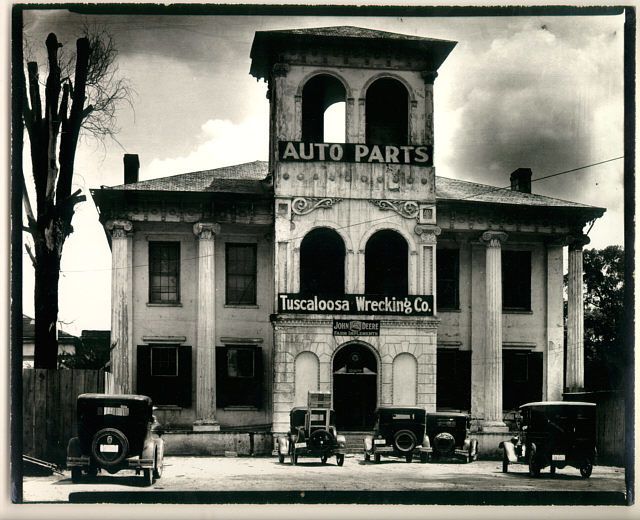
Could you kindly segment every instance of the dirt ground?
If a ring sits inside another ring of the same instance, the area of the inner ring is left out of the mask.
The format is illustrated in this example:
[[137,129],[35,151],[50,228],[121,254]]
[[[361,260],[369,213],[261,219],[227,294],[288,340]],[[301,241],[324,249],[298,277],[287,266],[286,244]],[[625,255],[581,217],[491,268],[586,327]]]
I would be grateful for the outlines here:
[[336,492],[453,492],[457,491],[493,493],[500,490],[517,493],[536,492],[554,492],[593,493],[625,494],[624,468],[595,465],[591,479],[582,479],[577,469],[568,467],[551,476],[546,468],[540,478],[531,478],[525,465],[511,465],[508,473],[502,473],[500,461],[477,461],[469,464],[405,462],[399,459],[388,458],[377,464],[364,462],[361,455],[347,455],[344,466],[338,467],[333,457],[325,466],[318,459],[300,458],[298,465],[280,464],[276,457],[245,458],[241,457],[166,457],[163,476],[150,487],[144,487],[141,476],[136,477],[132,471],[122,471],[112,475],[102,472],[96,477],[85,477],[81,483],[73,484],[69,472],[43,477],[25,477],[23,485],[24,502],[67,502],[71,494],[124,492],[147,493],[173,492],[180,502],[180,492],[292,492],[301,493]]

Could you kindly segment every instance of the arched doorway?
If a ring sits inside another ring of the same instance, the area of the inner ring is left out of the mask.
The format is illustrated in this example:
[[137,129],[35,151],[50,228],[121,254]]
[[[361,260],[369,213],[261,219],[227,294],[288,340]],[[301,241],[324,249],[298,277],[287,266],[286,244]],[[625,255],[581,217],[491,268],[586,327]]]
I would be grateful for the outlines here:
[[338,430],[355,431],[369,430],[373,428],[374,413],[377,403],[377,387],[378,363],[375,355],[369,347],[359,343],[351,343],[343,347],[335,354],[333,362],[333,402],[336,415],[336,426]]

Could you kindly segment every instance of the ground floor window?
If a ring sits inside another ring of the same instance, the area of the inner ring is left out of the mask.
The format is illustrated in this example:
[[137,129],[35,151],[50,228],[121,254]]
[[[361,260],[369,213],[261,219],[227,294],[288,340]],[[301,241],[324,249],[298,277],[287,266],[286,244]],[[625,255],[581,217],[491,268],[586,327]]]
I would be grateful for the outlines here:
[[138,345],[137,350],[137,392],[152,398],[154,405],[174,405],[184,407],[191,407],[192,389],[191,347],[180,345]]
[[471,351],[465,351],[451,348],[447,349],[443,348],[437,350],[437,376],[436,399],[436,406],[438,410],[470,410],[471,392]]
[[503,350],[503,410],[514,410],[524,403],[542,400],[543,357],[543,353],[524,350]]
[[262,348],[251,345],[235,345],[216,348],[216,398],[218,407],[245,406],[260,408],[262,404],[262,377],[263,373],[262,354]]

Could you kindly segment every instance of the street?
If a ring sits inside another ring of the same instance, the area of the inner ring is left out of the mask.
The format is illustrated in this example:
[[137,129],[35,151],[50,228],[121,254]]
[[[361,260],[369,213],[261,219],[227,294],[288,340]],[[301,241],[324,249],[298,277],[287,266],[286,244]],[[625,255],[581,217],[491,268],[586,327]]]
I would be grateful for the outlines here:
[[577,469],[568,467],[551,476],[546,468],[540,478],[531,478],[525,465],[511,465],[507,474],[502,473],[500,461],[477,461],[469,464],[441,463],[407,463],[399,459],[388,458],[377,464],[364,462],[361,455],[348,455],[343,467],[337,466],[333,457],[325,466],[318,459],[301,458],[298,465],[280,464],[276,457],[247,458],[201,457],[165,457],[164,475],[150,487],[143,487],[142,477],[137,477],[129,470],[111,475],[103,471],[96,478],[85,477],[81,483],[73,484],[69,473],[44,477],[25,477],[24,482],[24,502],[119,502],[222,503],[230,502],[251,503],[329,502],[338,503],[536,503],[607,504],[624,502],[624,468],[596,465],[590,479],[582,479]]

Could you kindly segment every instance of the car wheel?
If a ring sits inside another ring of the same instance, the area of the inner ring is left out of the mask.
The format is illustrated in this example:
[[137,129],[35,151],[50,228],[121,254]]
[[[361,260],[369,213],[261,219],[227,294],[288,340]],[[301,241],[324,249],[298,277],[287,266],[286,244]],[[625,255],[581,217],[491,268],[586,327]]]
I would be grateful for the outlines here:
[[343,466],[345,457],[344,454],[339,454],[337,455],[336,456],[336,461],[338,466]]
[[145,468],[147,469],[143,469],[143,482],[144,486],[151,486],[153,483],[153,474],[151,469]]
[[72,467],[71,470],[71,476],[72,482],[77,483],[81,481],[82,473],[82,472],[81,468],[77,467]]
[[477,460],[478,452],[478,442],[475,438],[470,441],[469,454],[469,461],[472,462],[476,460]]
[[535,477],[539,477],[541,469],[539,465],[537,464],[536,459],[536,450],[532,446],[529,457],[529,472],[530,476]]
[[405,454],[412,452],[415,448],[417,444],[417,440],[415,435],[412,431],[408,430],[400,430],[394,434],[393,443],[397,450]]
[[370,460],[370,455],[369,453],[365,453],[364,456],[364,460],[365,462],[369,462]]
[[[103,428],[97,432],[93,437],[91,445],[91,453],[100,466],[106,467],[115,466],[121,462],[127,457],[129,450],[129,443],[126,435],[118,429],[112,428]],[[105,446],[109,446],[110,450],[115,448],[114,451],[106,451]]]
[[325,455],[321,456],[321,462],[322,464],[326,464],[328,459],[329,458]]
[[411,454],[407,454],[405,457],[407,463],[411,463],[413,459],[413,455],[410,453]]
[[588,478],[591,476],[593,467],[592,463],[588,460],[583,463],[583,464],[580,468],[580,473],[583,478]]
[[285,460],[285,456],[283,454],[279,453],[278,455],[278,459],[280,464],[283,464]]
[[550,474],[553,475],[556,473],[556,468],[552,463],[550,466]]
[[380,463],[381,459],[381,455],[380,454],[376,454],[375,453],[374,458],[375,463]]
[[420,456],[420,462],[422,463],[426,463],[428,460],[428,455],[425,453],[421,453]]
[[98,473],[98,468],[95,464],[91,463],[90,464],[86,471],[87,471],[87,475],[91,477],[96,477]]
[[503,473],[507,473],[508,471],[509,461],[507,456],[506,451],[503,452],[502,467],[502,471]]
[[153,478],[155,479],[159,479],[162,477],[163,469],[163,461],[162,459],[158,460],[157,453],[156,451],[155,464],[153,470]]
[[291,456],[291,463],[292,465],[296,465],[298,461],[298,456],[294,451]]

